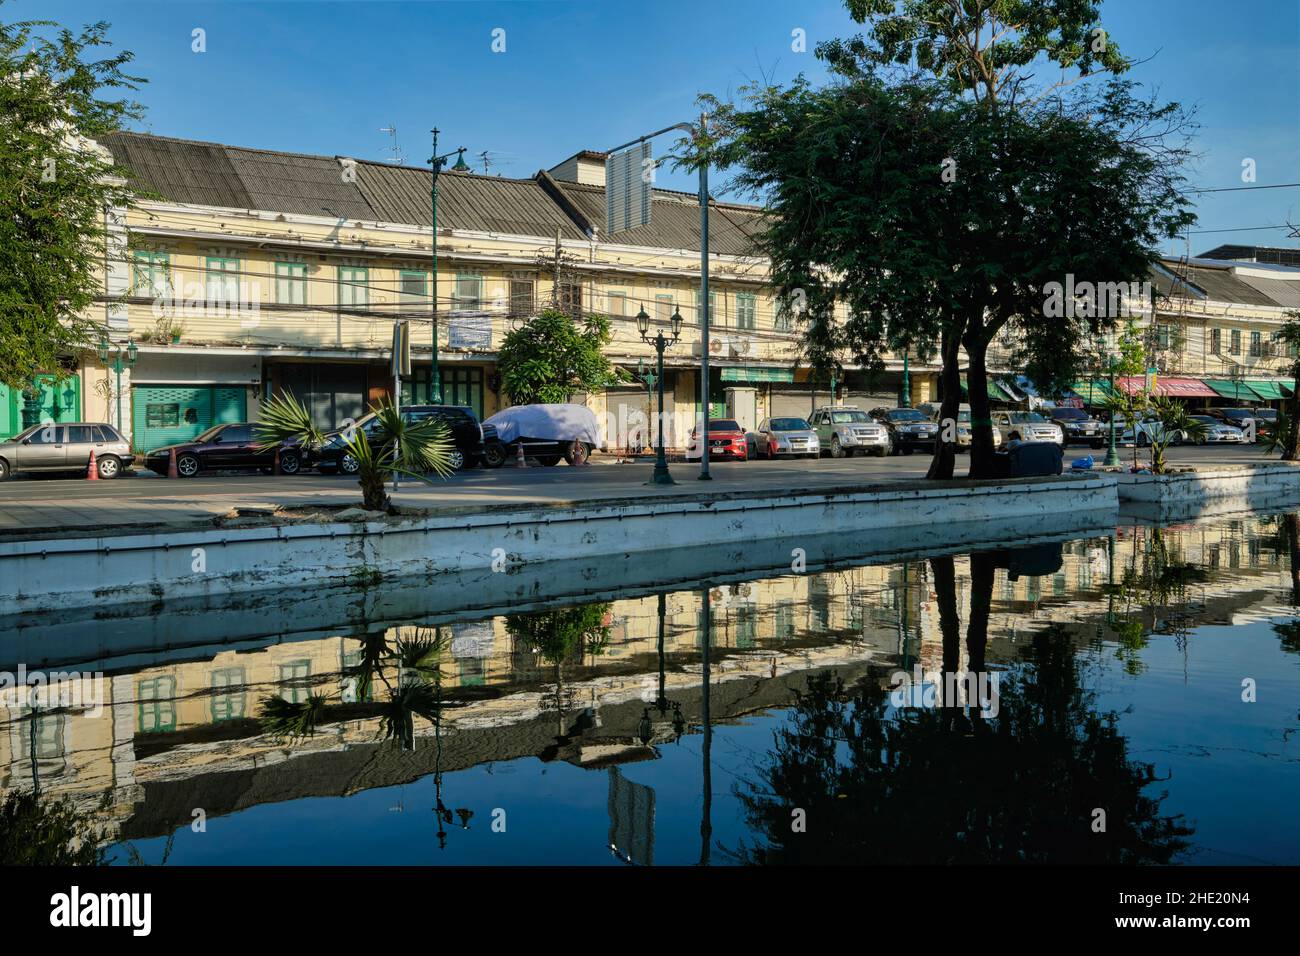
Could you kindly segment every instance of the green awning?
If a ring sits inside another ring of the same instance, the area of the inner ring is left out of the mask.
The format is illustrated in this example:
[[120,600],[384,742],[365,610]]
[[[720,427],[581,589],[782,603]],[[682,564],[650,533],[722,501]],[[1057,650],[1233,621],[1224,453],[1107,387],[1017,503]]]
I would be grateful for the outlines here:
[[1073,382],[1068,386],[1070,390],[1081,397],[1087,405],[1100,405],[1106,400],[1110,393],[1109,382],[1092,378],[1092,380],[1081,380]]
[[722,367],[720,377],[722,381],[749,382],[763,382],[794,383],[794,373],[792,369],[784,368],[760,367]]
[[1282,383],[1268,380],[1251,380],[1244,381],[1253,391],[1266,401],[1281,400],[1288,397],[1288,391]]
[[1254,390],[1246,380],[1241,381],[1204,379],[1203,383],[1223,398],[1238,402],[1251,402],[1261,400],[1270,400]]
[[[1015,401],[1007,393],[992,380],[986,379],[986,389],[988,396],[991,400],[1002,402]],[[964,380],[961,384],[962,392],[964,396],[968,395],[968,386]]]

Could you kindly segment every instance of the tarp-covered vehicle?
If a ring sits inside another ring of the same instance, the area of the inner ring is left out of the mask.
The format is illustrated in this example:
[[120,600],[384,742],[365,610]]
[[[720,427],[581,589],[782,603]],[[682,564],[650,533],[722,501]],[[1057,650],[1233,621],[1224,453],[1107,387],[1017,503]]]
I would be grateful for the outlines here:
[[557,465],[562,458],[571,465],[580,457],[584,461],[592,450],[603,446],[600,423],[594,412],[586,406],[568,403],[519,405],[507,408],[486,419],[483,424],[495,427],[497,441],[485,444],[484,464],[489,467],[499,467],[507,461],[515,459],[522,444],[525,456],[548,466]]

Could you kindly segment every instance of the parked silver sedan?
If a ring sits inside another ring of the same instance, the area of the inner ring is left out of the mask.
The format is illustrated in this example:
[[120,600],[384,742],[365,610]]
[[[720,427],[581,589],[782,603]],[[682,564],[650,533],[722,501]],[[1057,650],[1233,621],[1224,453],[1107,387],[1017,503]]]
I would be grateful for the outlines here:
[[821,448],[818,434],[805,419],[792,417],[780,417],[763,420],[755,431],[746,434],[750,457],[776,458],[781,457],[819,457]]
[[44,423],[32,426],[0,444],[0,481],[15,473],[60,472],[86,473],[92,452],[95,456],[97,477],[103,479],[117,478],[123,468],[130,466],[134,460],[129,443],[111,426],[104,423]]

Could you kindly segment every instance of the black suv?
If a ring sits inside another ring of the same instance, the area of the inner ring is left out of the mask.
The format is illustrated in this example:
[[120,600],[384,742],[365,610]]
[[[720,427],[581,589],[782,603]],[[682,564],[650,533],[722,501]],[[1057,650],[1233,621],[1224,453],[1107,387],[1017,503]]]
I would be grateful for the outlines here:
[[[402,418],[410,424],[433,418],[441,420],[448,426],[454,447],[451,454],[451,466],[455,471],[475,466],[483,462],[485,441],[495,440],[495,427],[481,425],[472,408],[465,406],[431,405],[408,405],[401,408]],[[337,429],[327,433],[321,447],[313,454],[311,463],[318,471],[328,474],[339,472],[346,475],[356,474],[359,465],[347,449],[344,435],[345,429]],[[361,429],[372,442],[377,438],[379,430],[378,418],[373,412],[359,419],[352,427]]]
[[871,418],[885,426],[891,441],[891,453],[910,455],[917,450],[933,450],[938,437],[939,426],[928,418],[923,412],[914,408],[898,408],[890,409],[881,407],[871,410],[869,414]]
[[1058,406],[1050,411],[1050,419],[1060,426],[1065,446],[1075,443],[1084,443],[1095,449],[1101,449],[1105,443],[1108,433],[1103,425],[1081,408],[1066,406]]

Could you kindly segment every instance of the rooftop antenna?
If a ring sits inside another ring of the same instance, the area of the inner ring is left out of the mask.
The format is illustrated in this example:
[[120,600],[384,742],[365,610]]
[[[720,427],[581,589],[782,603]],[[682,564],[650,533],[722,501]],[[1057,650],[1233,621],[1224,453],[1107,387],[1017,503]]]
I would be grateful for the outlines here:
[[488,175],[490,167],[490,156],[489,151],[485,150],[478,154],[478,158],[482,161],[484,175]]
[[389,148],[392,156],[392,162],[397,165],[401,165],[403,161],[403,156],[398,143],[397,136],[397,130],[394,123],[379,129],[379,132],[389,134],[391,140],[391,144]]

